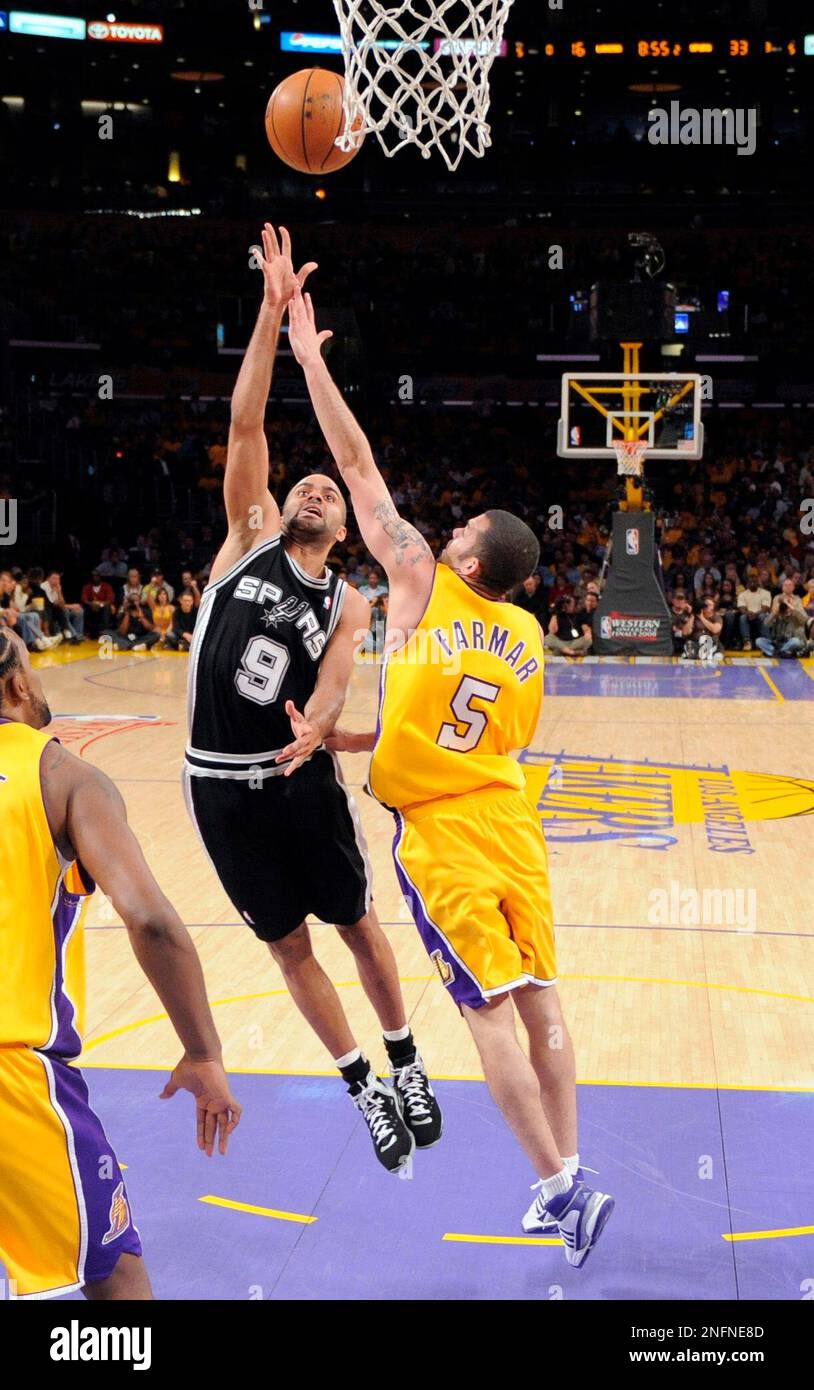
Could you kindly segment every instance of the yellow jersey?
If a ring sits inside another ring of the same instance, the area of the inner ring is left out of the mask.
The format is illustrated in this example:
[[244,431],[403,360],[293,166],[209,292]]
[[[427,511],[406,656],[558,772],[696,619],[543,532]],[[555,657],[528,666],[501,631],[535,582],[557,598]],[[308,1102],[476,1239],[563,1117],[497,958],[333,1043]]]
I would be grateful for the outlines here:
[[494,601],[478,594],[445,563],[437,564],[430,599],[420,623],[403,646],[386,657],[382,672],[376,742],[371,762],[370,790],[389,809],[407,812],[430,801],[469,794],[487,787],[524,789],[524,772],[511,753],[526,748],[534,736],[541,708],[543,689],[543,637],[535,616],[511,603]]
[[82,922],[85,907],[95,885],[85,882],[77,864],[65,864],[54,846],[42,796],[40,777],[41,758],[52,737],[22,724],[0,719],[0,1047],[23,1046],[68,1058],[79,1055],[84,1022],[85,970]]

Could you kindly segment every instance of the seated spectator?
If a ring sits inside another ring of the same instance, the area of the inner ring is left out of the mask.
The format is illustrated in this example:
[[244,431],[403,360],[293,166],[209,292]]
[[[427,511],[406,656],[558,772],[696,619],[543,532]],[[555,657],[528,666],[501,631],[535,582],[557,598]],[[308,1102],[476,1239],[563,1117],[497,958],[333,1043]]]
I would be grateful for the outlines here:
[[720,585],[721,579],[721,572],[713,563],[713,552],[706,546],[701,552],[701,563],[694,573],[693,584],[696,596],[700,596],[703,581],[706,574],[711,574],[716,583],[716,587]]
[[[43,632],[47,636],[56,638],[58,642],[62,642],[64,636],[60,614],[48,598],[43,588],[44,572],[40,567],[32,567],[25,577],[21,577],[15,592],[15,602],[21,611],[32,610],[39,615]],[[66,619],[65,625],[68,629],[69,639],[71,635]]]
[[185,590],[180,593],[173,615],[172,625],[165,637],[165,645],[171,649],[188,652],[191,644],[197,617],[197,611],[193,594],[189,591]]
[[141,572],[137,567],[131,566],[128,570],[125,584],[122,591],[119,611],[121,612],[128,601],[132,597],[141,598],[143,586]]
[[124,607],[118,629],[102,632],[100,640],[110,640],[117,649],[124,650],[142,651],[153,647],[160,639],[160,634],[155,628],[149,609],[145,604],[135,597],[130,597]]
[[202,596],[200,588],[194,575],[191,569],[186,568],[181,572],[180,593],[189,592],[192,596],[195,609],[199,608]]
[[728,649],[734,647],[736,636],[738,632],[738,624],[737,595],[734,581],[726,576],[722,581],[718,610],[723,622],[722,640],[724,647]]
[[15,630],[30,650],[45,651],[56,645],[61,638],[46,637],[43,633],[39,614],[34,611],[20,611],[14,602],[16,583],[12,572],[0,570],[0,627],[7,627]]
[[162,587],[157,593],[155,602],[152,606],[151,611],[153,622],[162,644],[166,646],[166,637],[172,625],[173,617],[175,611],[174,607],[170,602],[166,587]]
[[517,606],[533,614],[541,626],[545,626],[548,613],[548,606],[542,584],[541,575],[536,571],[520,585],[514,592],[512,602]]
[[107,579],[125,579],[127,574],[127,564],[120,550],[114,547],[109,550],[107,558],[101,561],[97,568],[101,577]]
[[43,582],[43,589],[54,610],[58,613],[64,639],[80,644],[84,634],[84,613],[80,603],[67,603],[63,593],[61,572],[52,571]]
[[365,650],[381,652],[383,648],[389,596],[387,586],[381,583],[380,572],[373,566],[368,573],[367,581],[359,587],[358,592],[369,602],[371,609],[371,622],[370,631],[364,645]]
[[155,603],[159,590],[165,589],[170,603],[174,600],[174,589],[165,579],[161,568],[154,568],[150,583],[143,587],[141,595],[142,601],[150,607]]
[[549,621],[549,630],[544,640],[544,648],[551,652],[569,655],[583,655],[590,651],[592,643],[591,625],[584,612],[578,613],[573,595],[567,594],[559,599]]
[[746,588],[739,593],[737,599],[738,627],[742,649],[746,651],[752,650],[754,644],[758,637],[763,635],[763,628],[771,608],[771,596],[768,590],[760,586],[757,572],[753,570],[748,576]]
[[91,574],[90,582],[83,587],[81,597],[85,621],[85,630],[89,638],[96,641],[102,632],[110,627],[115,609],[115,596],[112,588],[108,582],[103,579],[96,568]]
[[757,646],[765,655],[789,658],[804,655],[806,648],[806,637],[807,615],[800,599],[794,593],[794,579],[790,577],[783,581],[780,593],[773,600],[770,614],[765,626],[764,635],[757,639]]
[[678,590],[672,595],[671,608],[673,645],[674,654],[682,656],[695,656],[697,650],[693,639],[694,623],[694,616],[692,606],[684,590]]

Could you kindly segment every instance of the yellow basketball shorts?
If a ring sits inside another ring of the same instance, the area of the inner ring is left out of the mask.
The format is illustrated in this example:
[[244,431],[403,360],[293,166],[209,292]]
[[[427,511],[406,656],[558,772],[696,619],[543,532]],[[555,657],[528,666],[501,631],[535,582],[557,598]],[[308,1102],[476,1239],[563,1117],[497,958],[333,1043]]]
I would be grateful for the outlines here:
[[397,830],[393,847],[397,877],[428,952],[456,1003],[476,1008],[508,990],[530,984],[544,986],[556,983],[556,964],[547,852],[537,812],[521,791],[488,788],[469,795],[440,799],[407,814],[396,813]]
[[100,1120],[91,1108],[82,1072],[61,1058],[24,1047],[0,1047],[0,1262],[5,1268],[13,1296],[36,1298],[53,1297],[108,1278],[123,1252],[141,1255],[141,1241],[133,1224],[121,1171]]

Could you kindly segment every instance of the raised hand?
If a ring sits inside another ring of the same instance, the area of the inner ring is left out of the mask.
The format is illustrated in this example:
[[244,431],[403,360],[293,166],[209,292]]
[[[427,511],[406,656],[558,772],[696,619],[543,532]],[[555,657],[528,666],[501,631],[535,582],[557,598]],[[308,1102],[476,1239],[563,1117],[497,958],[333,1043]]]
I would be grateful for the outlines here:
[[322,345],[334,335],[330,330],[317,331],[314,309],[310,294],[303,293],[301,284],[296,284],[288,305],[289,319],[289,342],[297,360],[303,366],[320,359]]
[[296,288],[301,291],[308,277],[318,267],[316,262],[307,262],[295,275],[291,254],[291,241],[289,232],[282,225],[279,230],[279,239],[272,224],[265,223],[262,233],[263,257],[258,259],[264,278],[264,303],[281,312],[288,305]]

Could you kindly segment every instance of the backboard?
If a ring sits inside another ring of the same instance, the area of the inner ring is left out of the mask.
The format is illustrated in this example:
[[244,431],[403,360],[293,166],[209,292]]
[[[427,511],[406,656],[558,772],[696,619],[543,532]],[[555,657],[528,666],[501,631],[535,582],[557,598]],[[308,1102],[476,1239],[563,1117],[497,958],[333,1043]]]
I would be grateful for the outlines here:
[[701,459],[703,451],[703,425],[701,419],[702,376],[694,373],[656,373],[568,372],[563,377],[557,453],[562,457],[616,457],[614,442],[640,440],[647,444],[647,459],[683,457],[689,459]]

